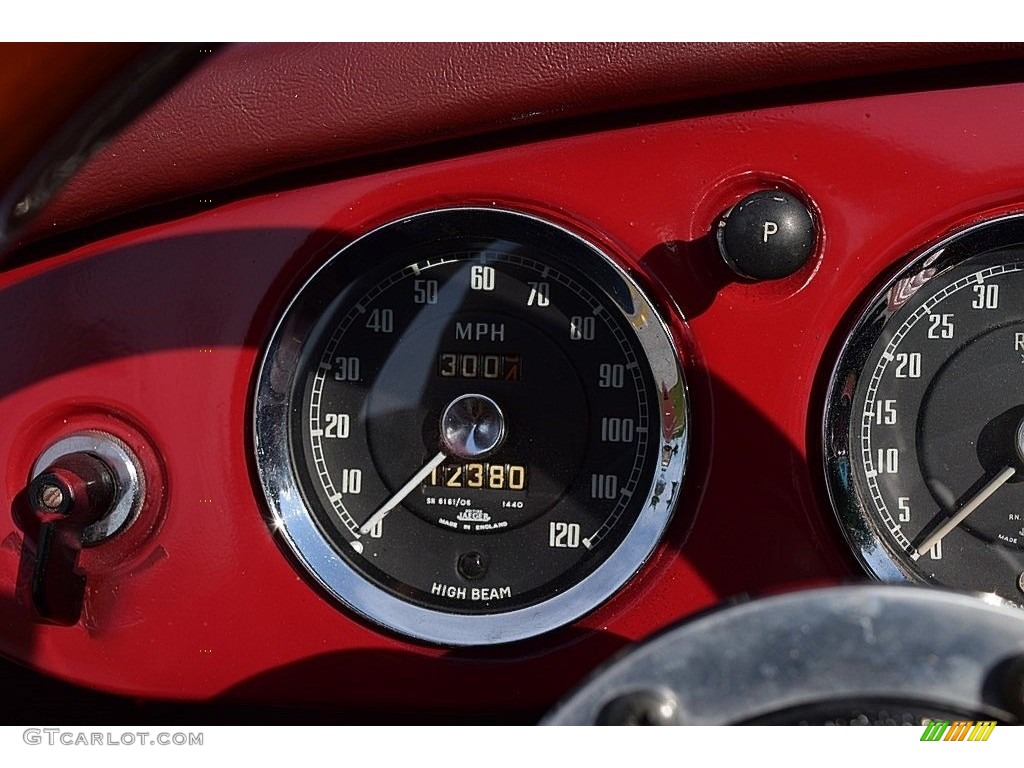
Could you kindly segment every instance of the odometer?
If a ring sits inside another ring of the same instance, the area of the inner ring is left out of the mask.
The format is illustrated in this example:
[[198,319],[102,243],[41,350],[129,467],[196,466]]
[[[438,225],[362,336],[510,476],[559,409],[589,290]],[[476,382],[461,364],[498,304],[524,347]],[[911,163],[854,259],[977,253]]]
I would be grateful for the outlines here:
[[304,567],[341,602],[379,623],[415,637],[448,644],[493,644],[531,636],[572,621],[605,600],[633,574],[653,550],[673,511],[685,464],[687,412],[685,388],[670,337],[652,302],[607,255],[572,233],[530,216],[495,210],[459,209],[422,214],[375,230],[338,253],[308,281],[289,306],[268,347],[257,387],[255,422],[257,463],[274,524]]
[[1024,218],[1012,216],[973,227],[921,253],[873,299],[846,343],[828,395],[825,439],[829,489],[849,540],[871,573],[886,580],[914,580],[994,594],[1024,604],[1024,257]]

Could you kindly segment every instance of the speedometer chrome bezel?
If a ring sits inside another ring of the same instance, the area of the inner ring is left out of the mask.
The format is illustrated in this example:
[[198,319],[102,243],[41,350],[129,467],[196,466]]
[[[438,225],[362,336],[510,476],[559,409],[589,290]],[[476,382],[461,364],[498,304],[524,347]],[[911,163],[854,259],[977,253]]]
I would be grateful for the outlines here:
[[870,508],[855,485],[859,483],[851,460],[849,431],[852,427],[855,396],[862,376],[872,375],[864,366],[892,317],[920,290],[933,281],[991,251],[1024,243],[1024,213],[1013,213],[973,224],[911,254],[906,264],[892,276],[859,313],[857,322],[844,341],[826,392],[822,437],[824,471],[828,496],[848,545],[866,571],[876,579],[889,582],[930,583],[908,564],[909,552],[895,552],[886,532],[879,530],[876,511]]
[[[253,433],[256,468],[269,512],[270,526],[309,575],[337,601],[381,626],[406,636],[440,645],[465,646],[500,644],[534,637],[570,623],[593,610],[621,588],[651,556],[672,518],[683,480],[689,449],[689,400],[673,337],[659,310],[630,275],[602,249],[564,227],[531,214],[495,208],[458,207],[428,211],[377,227],[338,251],[307,280],[291,300],[273,332],[259,366],[253,408]],[[586,267],[589,279],[632,325],[659,395],[657,466],[638,518],[619,546],[598,567],[568,589],[536,604],[506,612],[479,614],[449,613],[407,602],[371,582],[338,554],[321,530],[301,491],[288,439],[291,398],[301,355],[318,319],[296,310],[308,288],[360,244],[386,230],[448,214],[511,217],[553,230],[593,255],[593,262]],[[663,400],[672,397],[678,408],[665,407]]]

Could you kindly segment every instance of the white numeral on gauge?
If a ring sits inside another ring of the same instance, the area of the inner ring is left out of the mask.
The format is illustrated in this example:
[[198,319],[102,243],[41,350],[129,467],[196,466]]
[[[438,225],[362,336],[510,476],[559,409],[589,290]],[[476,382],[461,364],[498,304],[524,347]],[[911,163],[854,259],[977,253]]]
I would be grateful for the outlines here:
[[471,289],[476,290],[490,291],[495,289],[495,271],[493,267],[476,265],[471,267]]
[[897,421],[896,400],[892,399],[875,400],[875,423],[879,425],[895,425]]
[[899,450],[895,448],[884,449],[880,448],[877,452],[877,472],[880,474],[897,474],[899,470]]
[[898,503],[899,513],[898,518],[899,522],[904,523],[911,521],[911,516],[910,497],[898,497]]
[[591,495],[593,499],[609,500],[615,498],[618,488],[618,479],[616,475],[610,474],[592,474],[591,479]]
[[413,299],[415,304],[437,304],[438,300],[438,280],[431,280],[419,279],[413,281]]
[[579,341],[591,341],[595,339],[596,325],[594,317],[572,316],[570,319],[570,324],[569,328],[570,340]]
[[392,309],[388,308],[374,309],[370,312],[366,325],[368,329],[376,333],[380,333],[389,334],[393,332],[394,326],[394,313]]
[[985,285],[977,285],[973,286],[975,297],[971,305],[973,309],[985,309],[987,310],[998,309],[999,305],[999,285],[994,283]]
[[549,528],[549,546],[552,548],[578,548],[580,543],[580,525],[576,523],[571,523],[551,521]]
[[361,492],[362,482],[362,473],[360,469],[342,469],[340,475],[339,490],[340,494],[357,495]]
[[334,379],[341,382],[351,381],[357,383],[360,379],[360,358],[356,357],[336,357],[334,365]]
[[954,314],[929,314],[928,318],[930,325],[927,334],[928,338],[933,339],[952,339],[954,336]]
[[329,438],[345,439],[349,437],[350,431],[350,418],[349,414],[329,413],[325,415],[325,422],[324,437]]
[[550,286],[548,282],[540,281],[542,282],[529,282],[530,290],[527,305],[532,306],[546,307],[550,305]]
[[896,361],[895,378],[920,378],[921,372],[922,357],[920,352],[914,352],[910,353],[897,353],[895,356]]
[[625,379],[625,366],[621,364],[612,364],[604,363],[599,366],[599,376],[598,387],[606,389],[612,388],[617,389],[623,388]]
[[601,424],[601,438],[603,442],[632,442],[635,428],[633,419],[612,417],[603,417]]

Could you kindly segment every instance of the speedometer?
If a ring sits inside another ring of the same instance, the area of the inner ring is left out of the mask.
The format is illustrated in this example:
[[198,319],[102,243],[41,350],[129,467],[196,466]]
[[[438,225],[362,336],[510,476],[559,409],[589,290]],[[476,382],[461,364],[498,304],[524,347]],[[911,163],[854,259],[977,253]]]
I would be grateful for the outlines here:
[[650,555],[669,522],[683,477],[687,448],[687,393],[669,332],[655,307],[635,282],[602,251],[567,230],[528,215],[489,209],[453,209],[422,214],[377,229],[336,254],[304,285],[287,309],[267,348],[257,386],[254,429],[257,465],[274,526],[302,566],[340,602],[385,627],[419,639],[457,645],[500,643],[532,636],[577,619],[618,590]]
[[921,253],[875,297],[861,317],[845,345],[830,387],[825,421],[826,461],[829,490],[849,541],[869,571],[884,580],[912,580],[989,593],[1019,604],[1024,603],[1024,217],[1017,215],[977,225]]

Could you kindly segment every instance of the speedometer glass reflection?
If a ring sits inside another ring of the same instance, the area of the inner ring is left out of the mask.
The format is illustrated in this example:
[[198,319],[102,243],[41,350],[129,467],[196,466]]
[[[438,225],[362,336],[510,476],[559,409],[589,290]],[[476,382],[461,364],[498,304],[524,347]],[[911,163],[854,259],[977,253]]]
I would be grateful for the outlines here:
[[826,416],[826,459],[829,489],[850,543],[872,574],[886,580],[914,580],[993,594],[1019,604],[1024,602],[1024,314],[1024,218],[1014,216],[979,225],[955,236],[921,254],[880,293],[862,316],[846,344],[830,388]]
[[599,604],[626,581],[652,552],[672,513],[685,464],[687,409],[683,381],[666,327],[638,286],[600,250],[562,229],[527,215],[492,210],[462,209],[428,213],[383,227],[348,246],[315,274],[289,306],[268,348],[257,389],[255,431],[258,469],[276,527],[304,567],[341,602],[393,630],[447,644],[485,644],[525,638],[571,621]]

